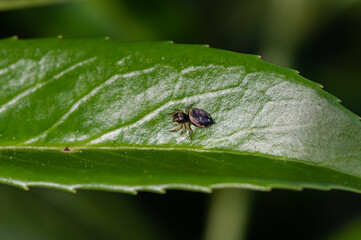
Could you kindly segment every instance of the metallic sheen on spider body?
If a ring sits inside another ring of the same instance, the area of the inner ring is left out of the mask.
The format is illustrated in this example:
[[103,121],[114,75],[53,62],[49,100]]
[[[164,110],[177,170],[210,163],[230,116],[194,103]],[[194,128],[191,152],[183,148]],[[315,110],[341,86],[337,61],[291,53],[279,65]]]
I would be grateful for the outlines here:
[[194,108],[189,111],[189,119],[192,124],[198,127],[203,128],[207,127],[214,124],[215,123],[211,117],[208,113],[201,109]]
[[192,124],[197,127],[202,128],[204,128],[212,125],[215,124],[215,123],[210,114],[205,111],[201,109],[191,107],[195,104],[192,104],[187,107],[186,108],[184,113],[181,109],[176,109],[172,112],[168,114],[174,115],[172,120],[175,124],[179,124],[179,126],[171,131],[172,132],[178,131],[181,130],[181,136],[187,128],[190,138],[192,138],[192,130],[190,124]]

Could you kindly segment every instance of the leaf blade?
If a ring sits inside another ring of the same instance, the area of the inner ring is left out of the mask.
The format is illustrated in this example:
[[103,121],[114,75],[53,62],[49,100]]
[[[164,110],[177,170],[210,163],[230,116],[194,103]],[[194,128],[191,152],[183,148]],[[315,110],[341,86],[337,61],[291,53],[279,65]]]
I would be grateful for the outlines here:
[[[131,193],[139,191],[149,191],[163,193],[167,189],[181,189],[206,192],[211,192],[214,188],[233,187],[240,187],[266,191],[273,187],[300,190],[305,187],[322,190],[335,189],[345,189],[360,192],[360,188],[357,176],[349,175],[330,169],[297,162],[294,162],[268,157],[209,151],[180,150],[140,149],[85,149],[72,153],[67,153],[54,149],[48,149],[41,151],[30,149],[15,149],[2,150],[0,156],[2,168],[10,169],[9,165],[15,165],[9,173],[3,172],[1,182],[11,183],[13,179],[17,179],[18,184],[24,188],[31,186],[42,186],[53,187],[70,191],[78,189],[101,189]],[[23,167],[30,173],[24,175],[24,171],[18,171]],[[71,175],[71,179],[64,177]],[[18,164],[13,163],[15,159]]]
[[[336,98],[325,92],[318,85],[299,76],[295,71],[275,66],[260,60],[255,56],[240,54],[194,45],[182,45],[166,43],[122,43],[100,39],[78,40],[51,39],[19,41],[9,39],[0,41],[0,54],[7,57],[0,64],[0,82],[4,83],[0,93],[0,142],[2,153],[9,157],[4,151],[43,150],[57,159],[62,157],[75,156],[80,153],[64,153],[59,150],[66,146],[86,152],[103,151],[103,158],[110,152],[126,148],[130,151],[135,148],[145,156],[154,151],[153,160],[167,159],[163,164],[163,177],[169,170],[164,164],[180,168],[186,162],[193,168],[200,159],[209,159],[204,164],[220,159],[232,162],[232,167],[228,167],[226,172],[219,173],[213,168],[213,174],[220,174],[224,177],[217,180],[219,186],[245,186],[266,190],[272,187],[301,188],[305,186],[320,189],[338,188],[359,191],[361,171],[360,156],[361,129],[358,117],[341,106]],[[170,133],[171,122],[167,113],[174,108],[183,108],[193,102],[209,112],[217,123],[209,129],[195,129],[195,138],[191,141],[186,137],[179,137],[177,133]],[[217,183],[210,181],[202,186],[202,180],[192,175],[193,181],[173,182],[178,178],[164,177],[164,181],[155,182],[149,187],[123,182],[117,178],[121,187],[114,189],[133,192],[139,189],[163,192],[162,186],[210,191]],[[293,166],[285,169],[283,165],[276,165],[288,172],[292,172],[292,167],[297,169],[298,183],[290,175],[284,176],[271,164],[257,165],[258,156],[268,163],[282,161]],[[307,173],[309,165],[330,177],[329,183],[313,174],[315,182],[302,175]],[[104,176],[99,177],[90,185],[77,185],[84,188],[95,186],[100,189],[113,189],[104,185]],[[63,182],[47,180],[47,185],[72,190],[76,189]],[[42,178],[27,180],[17,177],[22,186],[37,185]],[[265,172],[278,173],[280,185],[270,175],[262,181],[271,183],[262,185],[260,180]],[[243,166],[256,175],[245,180],[236,176],[242,173]],[[245,156],[251,156],[257,169],[250,162],[244,165]],[[150,171],[156,166],[143,163],[143,170]],[[227,172],[234,173],[233,183],[225,176]],[[162,152],[166,150],[169,156],[176,151],[178,156],[166,157]],[[184,172],[173,172],[174,177],[183,177]],[[239,160],[238,165],[229,159],[229,155]],[[119,163],[115,168],[127,168],[126,164]],[[101,162],[101,155],[97,161],[87,155],[88,160]],[[218,154],[216,158],[207,156],[211,153]],[[55,154],[51,154],[52,148],[57,149]],[[136,183],[137,178],[128,176]],[[27,155],[38,155],[37,151]],[[198,173],[203,169],[197,165]],[[1,181],[7,182],[9,175]],[[59,177],[67,176],[64,171]],[[26,157],[16,160],[22,162]],[[346,180],[341,184],[343,175]],[[39,168],[33,172],[42,172]],[[138,172],[138,181],[142,174]]]

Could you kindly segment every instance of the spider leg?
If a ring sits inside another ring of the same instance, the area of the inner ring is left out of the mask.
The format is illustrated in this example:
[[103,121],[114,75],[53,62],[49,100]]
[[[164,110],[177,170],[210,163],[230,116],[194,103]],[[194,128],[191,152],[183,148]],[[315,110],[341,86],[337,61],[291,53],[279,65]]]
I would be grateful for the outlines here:
[[190,139],[192,139],[192,132],[189,122],[185,124],[189,134]]
[[181,133],[180,131],[181,136],[185,131],[186,127],[185,128],[185,124],[181,124],[182,128]]
[[182,110],[178,109],[174,109],[174,111],[167,114],[172,115],[173,115],[178,112],[182,112]]
[[189,108],[190,110],[195,103],[193,103],[191,104],[190,105],[186,107],[185,112],[188,116],[189,113]]
[[175,132],[180,130],[182,128],[182,124],[178,124],[180,125],[176,128],[172,130],[169,131],[174,132]]

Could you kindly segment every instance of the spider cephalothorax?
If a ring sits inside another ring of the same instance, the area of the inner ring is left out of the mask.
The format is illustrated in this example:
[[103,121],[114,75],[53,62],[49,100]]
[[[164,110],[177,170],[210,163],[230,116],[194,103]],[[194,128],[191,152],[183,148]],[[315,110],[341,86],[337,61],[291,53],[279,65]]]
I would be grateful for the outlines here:
[[215,123],[210,115],[205,111],[201,109],[191,107],[195,104],[190,104],[192,105],[187,106],[184,113],[183,111],[179,109],[175,109],[174,111],[170,113],[173,117],[172,121],[176,124],[180,124],[178,125],[180,126],[170,131],[173,132],[181,130],[181,134],[183,134],[187,128],[187,130],[191,139],[192,137],[191,132],[192,134],[192,132],[190,124],[192,124],[197,127],[204,128],[212,125],[215,124]]

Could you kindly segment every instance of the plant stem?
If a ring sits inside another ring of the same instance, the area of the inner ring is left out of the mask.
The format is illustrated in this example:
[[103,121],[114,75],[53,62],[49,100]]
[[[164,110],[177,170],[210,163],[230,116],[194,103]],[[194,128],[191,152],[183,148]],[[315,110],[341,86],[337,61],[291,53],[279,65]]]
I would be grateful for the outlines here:
[[248,217],[250,208],[250,191],[243,189],[224,189],[220,190],[216,190],[212,196],[209,210],[209,214],[206,227],[205,235],[204,239],[207,240],[240,240],[244,239],[246,230]]

